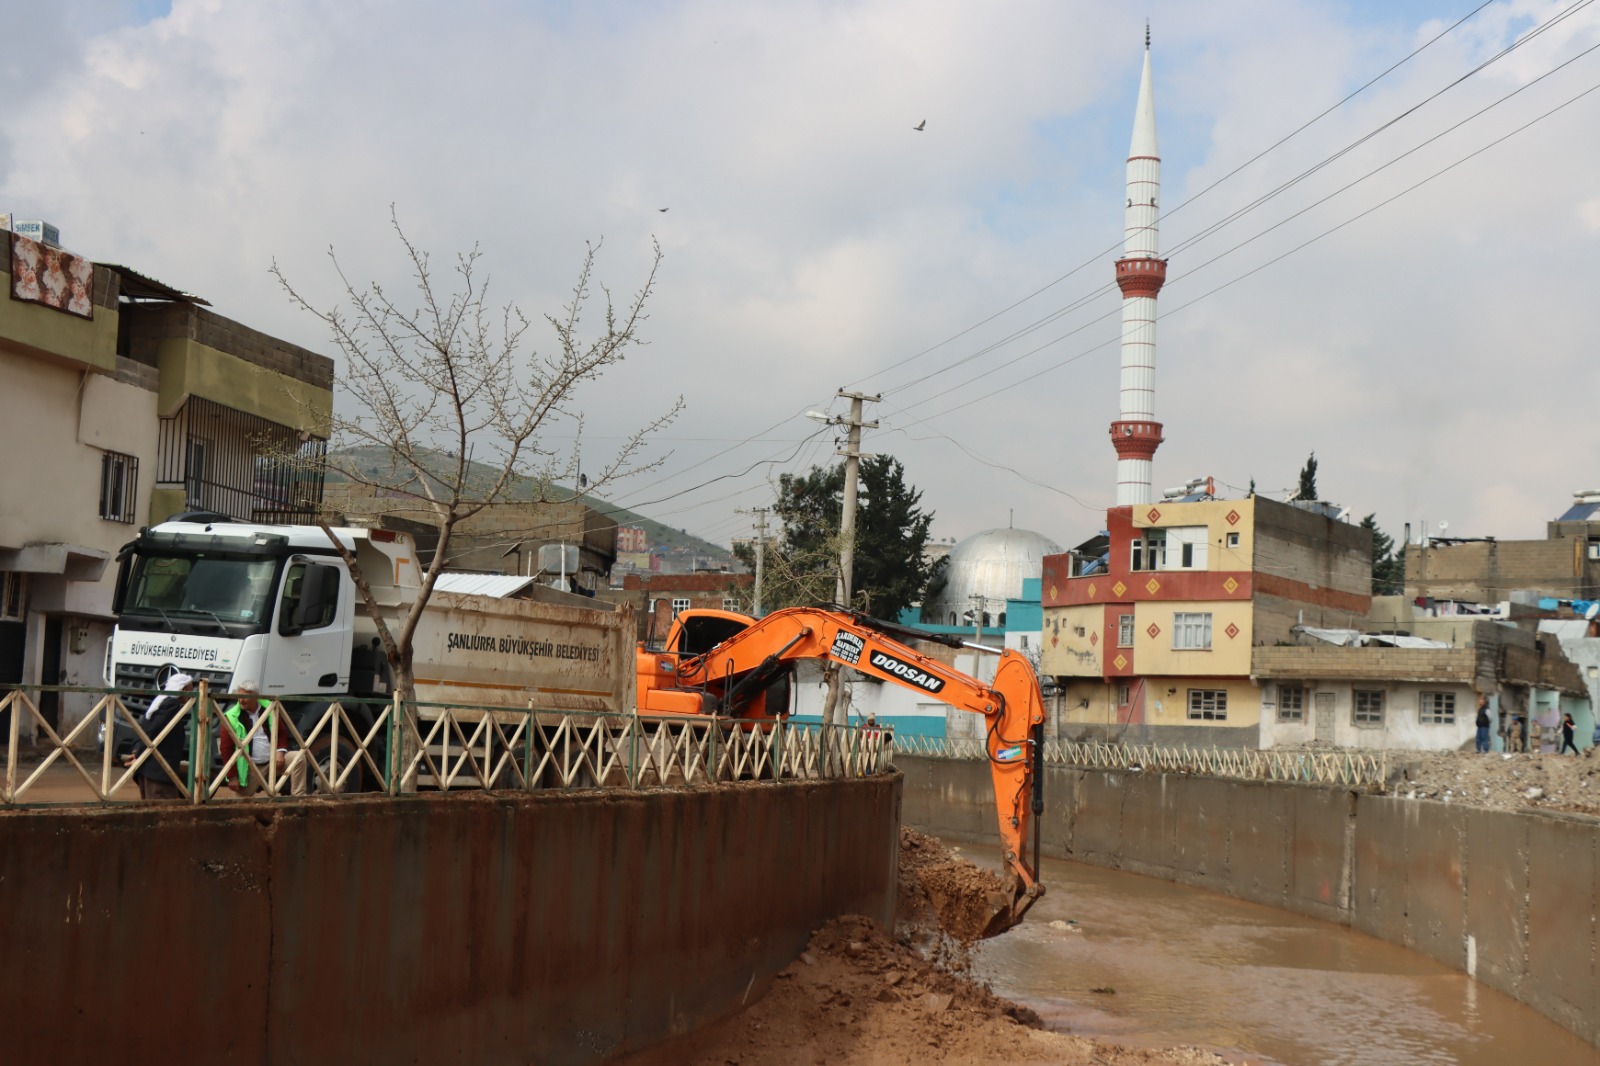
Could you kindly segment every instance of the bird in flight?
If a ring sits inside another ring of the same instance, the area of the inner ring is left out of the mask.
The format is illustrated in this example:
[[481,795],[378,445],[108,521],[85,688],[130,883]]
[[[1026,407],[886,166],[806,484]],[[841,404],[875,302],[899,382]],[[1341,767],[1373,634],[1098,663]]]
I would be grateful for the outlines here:
[[663,213],[668,212],[669,208],[664,207],[657,210],[660,212]]
[[913,127],[913,131],[924,131],[926,124],[926,119],[923,119],[917,126]]

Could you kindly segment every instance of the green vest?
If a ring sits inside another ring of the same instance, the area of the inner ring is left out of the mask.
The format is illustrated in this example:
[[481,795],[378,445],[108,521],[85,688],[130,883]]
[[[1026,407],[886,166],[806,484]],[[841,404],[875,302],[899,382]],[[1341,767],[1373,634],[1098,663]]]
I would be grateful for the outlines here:
[[[235,702],[232,706],[223,711],[224,720],[235,736],[237,750],[241,753],[235,761],[240,788],[248,787],[249,775],[245,737],[249,729],[243,717],[244,713],[239,703]],[[269,717],[266,727],[270,748],[273,724]],[[263,711],[270,716],[272,711],[264,706]]]

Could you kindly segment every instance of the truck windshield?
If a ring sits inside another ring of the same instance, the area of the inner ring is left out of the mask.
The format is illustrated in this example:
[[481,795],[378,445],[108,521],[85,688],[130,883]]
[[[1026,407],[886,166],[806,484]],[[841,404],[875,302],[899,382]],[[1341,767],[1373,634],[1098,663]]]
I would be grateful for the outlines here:
[[123,611],[166,615],[195,614],[226,622],[258,624],[270,614],[275,573],[280,560],[271,557],[207,554],[195,555],[140,555],[135,559]]

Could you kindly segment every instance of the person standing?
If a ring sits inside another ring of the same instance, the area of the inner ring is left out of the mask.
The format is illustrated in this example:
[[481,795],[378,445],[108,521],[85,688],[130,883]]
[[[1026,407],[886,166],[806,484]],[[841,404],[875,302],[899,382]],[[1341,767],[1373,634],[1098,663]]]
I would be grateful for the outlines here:
[[[151,755],[133,772],[141,799],[188,799],[186,791],[175,784],[167,769],[154,757],[157,752],[174,773],[181,773],[181,766],[188,761],[187,729],[181,724],[172,721],[183,714],[188,695],[197,683],[190,675],[179,672],[169,677],[161,694],[154,698],[143,716],[142,726],[147,736],[155,738],[172,723],[172,728],[154,747]],[[130,754],[124,758],[124,764],[131,763],[136,756]]]
[[1563,713],[1561,725],[1562,737],[1562,745],[1557,754],[1565,754],[1569,748],[1574,755],[1580,754],[1574,743],[1575,723],[1570,713]]
[[1490,719],[1487,695],[1479,695],[1475,724],[1476,728],[1476,752],[1481,753],[1487,753],[1490,749]]

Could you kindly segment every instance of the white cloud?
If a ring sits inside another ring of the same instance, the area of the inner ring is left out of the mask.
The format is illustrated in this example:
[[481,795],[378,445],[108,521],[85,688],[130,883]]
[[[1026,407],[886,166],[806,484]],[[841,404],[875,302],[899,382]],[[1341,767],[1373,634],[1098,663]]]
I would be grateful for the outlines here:
[[[331,296],[330,243],[356,277],[400,281],[386,212],[393,201],[410,233],[440,256],[481,241],[497,292],[537,314],[563,302],[586,239],[605,238],[600,275],[622,293],[641,280],[653,234],[668,254],[643,351],[589,397],[590,448],[640,423],[681,391],[690,401],[666,473],[626,497],[649,501],[793,448],[814,427],[802,418],[702,466],[692,465],[852,384],[889,391],[868,447],[898,455],[950,536],[1014,520],[1070,544],[1099,526],[1115,467],[1105,428],[1116,412],[1117,300],[1108,293],[988,355],[981,348],[1106,286],[1120,236],[1122,179],[1144,14],[1053,3],[862,2],[527,5],[383,3],[257,5],[177,0],[169,16],[128,27],[119,5],[78,0],[38,31],[54,42],[55,61],[12,81],[0,128],[0,206],[59,223],[69,246],[204,294],[225,313],[312,347],[327,347],[312,322],[292,311],[266,273],[275,257],[299,283]],[[1589,417],[1600,261],[1595,94],[1373,214],[1212,295],[1211,290],[1326,231],[1600,80],[1597,53],[1297,219],[1290,216],[1600,39],[1600,19],[1579,15],[1202,242],[1180,244],[1423,99],[1558,8],[1525,0],[1500,5],[1189,207],[1174,209],[1460,17],[1448,11],[1426,25],[1354,22],[1347,7],[1324,2],[1175,4],[1152,8],[1172,282],[1162,297],[1157,407],[1169,438],[1155,464],[1160,485],[1207,473],[1233,485],[1288,486],[1313,448],[1326,492],[1397,533],[1404,520],[1445,514],[1461,532],[1537,537],[1572,489],[1589,487],[1599,442]],[[743,527],[730,508],[762,502],[759,471],[656,506],[666,520],[726,537]],[[1088,266],[995,322],[956,334],[1084,263]],[[939,434],[1054,487],[1050,490],[976,462]],[[1055,363],[1063,366],[989,400],[958,406]],[[955,336],[927,357],[872,374]],[[827,438],[800,455],[827,461]],[[1209,267],[1205,261],[1281,222]],[[1011,368],[1001,363],[1064,336]]]

